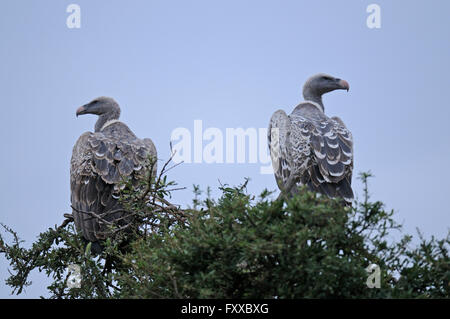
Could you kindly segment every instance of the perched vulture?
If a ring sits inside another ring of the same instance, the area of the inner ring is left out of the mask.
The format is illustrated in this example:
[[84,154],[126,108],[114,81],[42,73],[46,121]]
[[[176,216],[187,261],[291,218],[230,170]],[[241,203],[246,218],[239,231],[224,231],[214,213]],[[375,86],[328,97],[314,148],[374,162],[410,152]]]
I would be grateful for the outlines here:
[[332,198],[341,198],[351,205],[353,194],[351,183],[353,164],[353,141],[351,133],[340,118],[336,117],[329,118],[324,112],[324,106],[322,100],[322,95],[328,92],[339,89],[349,90],[349,85],[346,81],[324,74],[317,74],[308,79],[303,88],[303,95],[305,100],[298,105],[289,116],[282,110],[278,110],[272,115],[268,130],[268,142],[276,180],[279,188],[285,194],[293,194],[298,191],[299,186],[306,185],[308,189],[328,196]]
[[[85,239],[93,243],[92,250],[98,253],[102,250],[100,242],[105,238],[106,226],[97,218],[92,213],[96,214],[109,222],[113,222],[119,218],[123,224],[126,219],[118,201],[119,183],[123,180],[131,181],[135,186],[148,173],[145,168],[150,158],[156,159],[156,149],[150,138],[138,139],[125,123],[119,121],[120,107],[114,99],[107,97],[99,97],[89,103],[78,108],[76,112],[76,116],[84,114],[95,114],[99,117],[95,125],[95,132],[86,132],[82,134],[74,146],[71,161],[70,177],[71,191],[71,201],[74,219],[77,230],[82,232]],[[156,174],[156,161],[153,173]]]

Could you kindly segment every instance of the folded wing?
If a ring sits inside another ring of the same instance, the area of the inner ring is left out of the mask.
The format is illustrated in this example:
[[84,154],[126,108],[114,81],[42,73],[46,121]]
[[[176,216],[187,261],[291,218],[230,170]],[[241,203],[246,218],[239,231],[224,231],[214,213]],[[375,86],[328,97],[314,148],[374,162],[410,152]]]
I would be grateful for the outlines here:
[[[90,241],[96,241],[104,238],[104,231],[106,227],[99,218],[94,217],[93,213],[109,221],[113,221],[119,218],[124,214],[118,201],[120,182],[124,180],[131,181],[135,186],[146,175],[145,168],[150,158],[156,159],[156,150],[150,139],[141,140],[130,134],[126,134],[117,138],[117,132],[123,124],[118,122],[114,135],[109,135],[102,132],[85,132],[78,140],[73,149],[70,174],[71,186],[71,200],[76,227],[83,233],[84,237]],[[156,174],[156,164],[152,173]]]

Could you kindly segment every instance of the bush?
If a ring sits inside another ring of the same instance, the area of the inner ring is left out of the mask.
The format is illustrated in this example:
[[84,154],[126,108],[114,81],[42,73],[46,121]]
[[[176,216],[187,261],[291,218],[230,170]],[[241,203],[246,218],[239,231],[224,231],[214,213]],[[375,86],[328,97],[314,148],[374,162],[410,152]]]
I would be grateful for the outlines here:
[[[196,186],[193,208],[183,210],[162,199],[169,194],[160,190],[172,183],[153,181],[147,183],[158,183],[143,195],[128,192],[122,198],[128,210],[141,217],[135,235],[114,236],[105,243],[105,249],[101,256],[94,256],[69,219],[59,227],[52,228],[41,234],[30,249],[25,249],[14,231],[5,226],[6,230],[14,236],[10,245],[0,237],[0,250],[9,259],[13,272],[6,282],[19,295],[27,284],[28,274],[36,268],[54,279],[48,288],[53,298],[448,298],[450,294],[449,236],[441,241],[434,238],[427,240],[419,234],[420,244],[415,248],[409,248],[412,237],[406,236],[398,242],[391,243],[387,239],[389,232],[402,229],[393,219],[393,211],[386,211],[381,202],[370,202],[366,185],[370,174],[362,174],[361,179],[365,186],[364,200],[349,207],[342,206],[340,202],[303,190],[291,199],[269,200],[270,193],[265,191],[257,198],[246,193],[247,182],[238,187],[221,186],[222,195],[217,201],[208,197],[200,201],[201,192]],[[71,264],[80,265],[82,279],[81,287],[69,289],[67,267]],[[381,271],[379,288],[368,288],[367,281],[370,274],[366,269],[371,264],[376,264]],[[165,205],[155,204],[155,197]]]

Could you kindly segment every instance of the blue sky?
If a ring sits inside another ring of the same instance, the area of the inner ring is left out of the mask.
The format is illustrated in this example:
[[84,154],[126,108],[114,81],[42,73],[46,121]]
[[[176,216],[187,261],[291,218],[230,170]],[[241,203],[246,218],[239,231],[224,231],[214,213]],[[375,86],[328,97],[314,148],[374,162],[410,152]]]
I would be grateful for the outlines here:
[[[266,128],[273,112],[280,108],[289,113],[302,100],[301,87],[310,75],[323,72],[345,79],[350,83],[350,91],[333,92],[323,97],[327,115],[341,117],[354,135],[355,173],[371,170],[376,177],[369,183],[373,198],[384,202],[397,212],[396,219],[405,224],[405,232],[414,233],[417,226],[427,235],[445,236],[450,226],[448,202],[450,171],[445,167],[450,160],[448,119],[450,115],[447,93],[449,86],[450,58],[450,1],[345,1],[268,1],[122,1],[101,0],[37,1],[4,0],[1,5],[0,34],[0,82],[2,123],[0,130],[2,141],[0,192],[1,204],[0,221],[14,228],[29,245],[40,232],[63,221],[63,213],[70,213],[69,165],[73,144],[83,132],[94,129],[95,117],[75,117],[75,108],[100,95],[113,96],[122,106],[122,118],[139,137],[152,137],[162,160],[169,158],[170,133],[179,126],[193,130],[194,120],[203,120],[203,128]],[[168,176],[189,189],[175,193],[173,201],[186,205],[192,197],[192,184],[212,187],[214,196],[219,182],[235,185],[250,177],[249,192],[258,193],[265,188],[276,190],[274,176],[259,174],[260,164],[192,164],[182,164]],[[381,6],[381,29],[369,29],[366,25],[366,6],[375,2]],[[45,287],[50,281],[37,272],[31,279],[35,282],[22,297],[34,298],[47,293]],[[73,2],[81,7],[81,29],[68,29],[66,7]],[[4,282],[8,275],[6,260],[0,255],[0,298],[12,297]],[[353,183],[356,193],[361,194],[361,185],[354,176]]]

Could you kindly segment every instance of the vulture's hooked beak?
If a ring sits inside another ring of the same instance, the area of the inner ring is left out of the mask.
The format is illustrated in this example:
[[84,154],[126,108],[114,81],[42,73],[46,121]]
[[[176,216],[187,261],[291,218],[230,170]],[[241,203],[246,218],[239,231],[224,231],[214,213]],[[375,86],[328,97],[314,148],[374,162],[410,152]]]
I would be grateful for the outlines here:
[[79,117],[77,116],[85,114],[87,113],[87,109],[86,105],[82,105],[84,106],[80,106],[76,111],[76,117]]
[[338,84],[341,88],[346,90],[348,93],[349,89],[349,83],[347,81],[343,80],[339,80],[338,83]]

